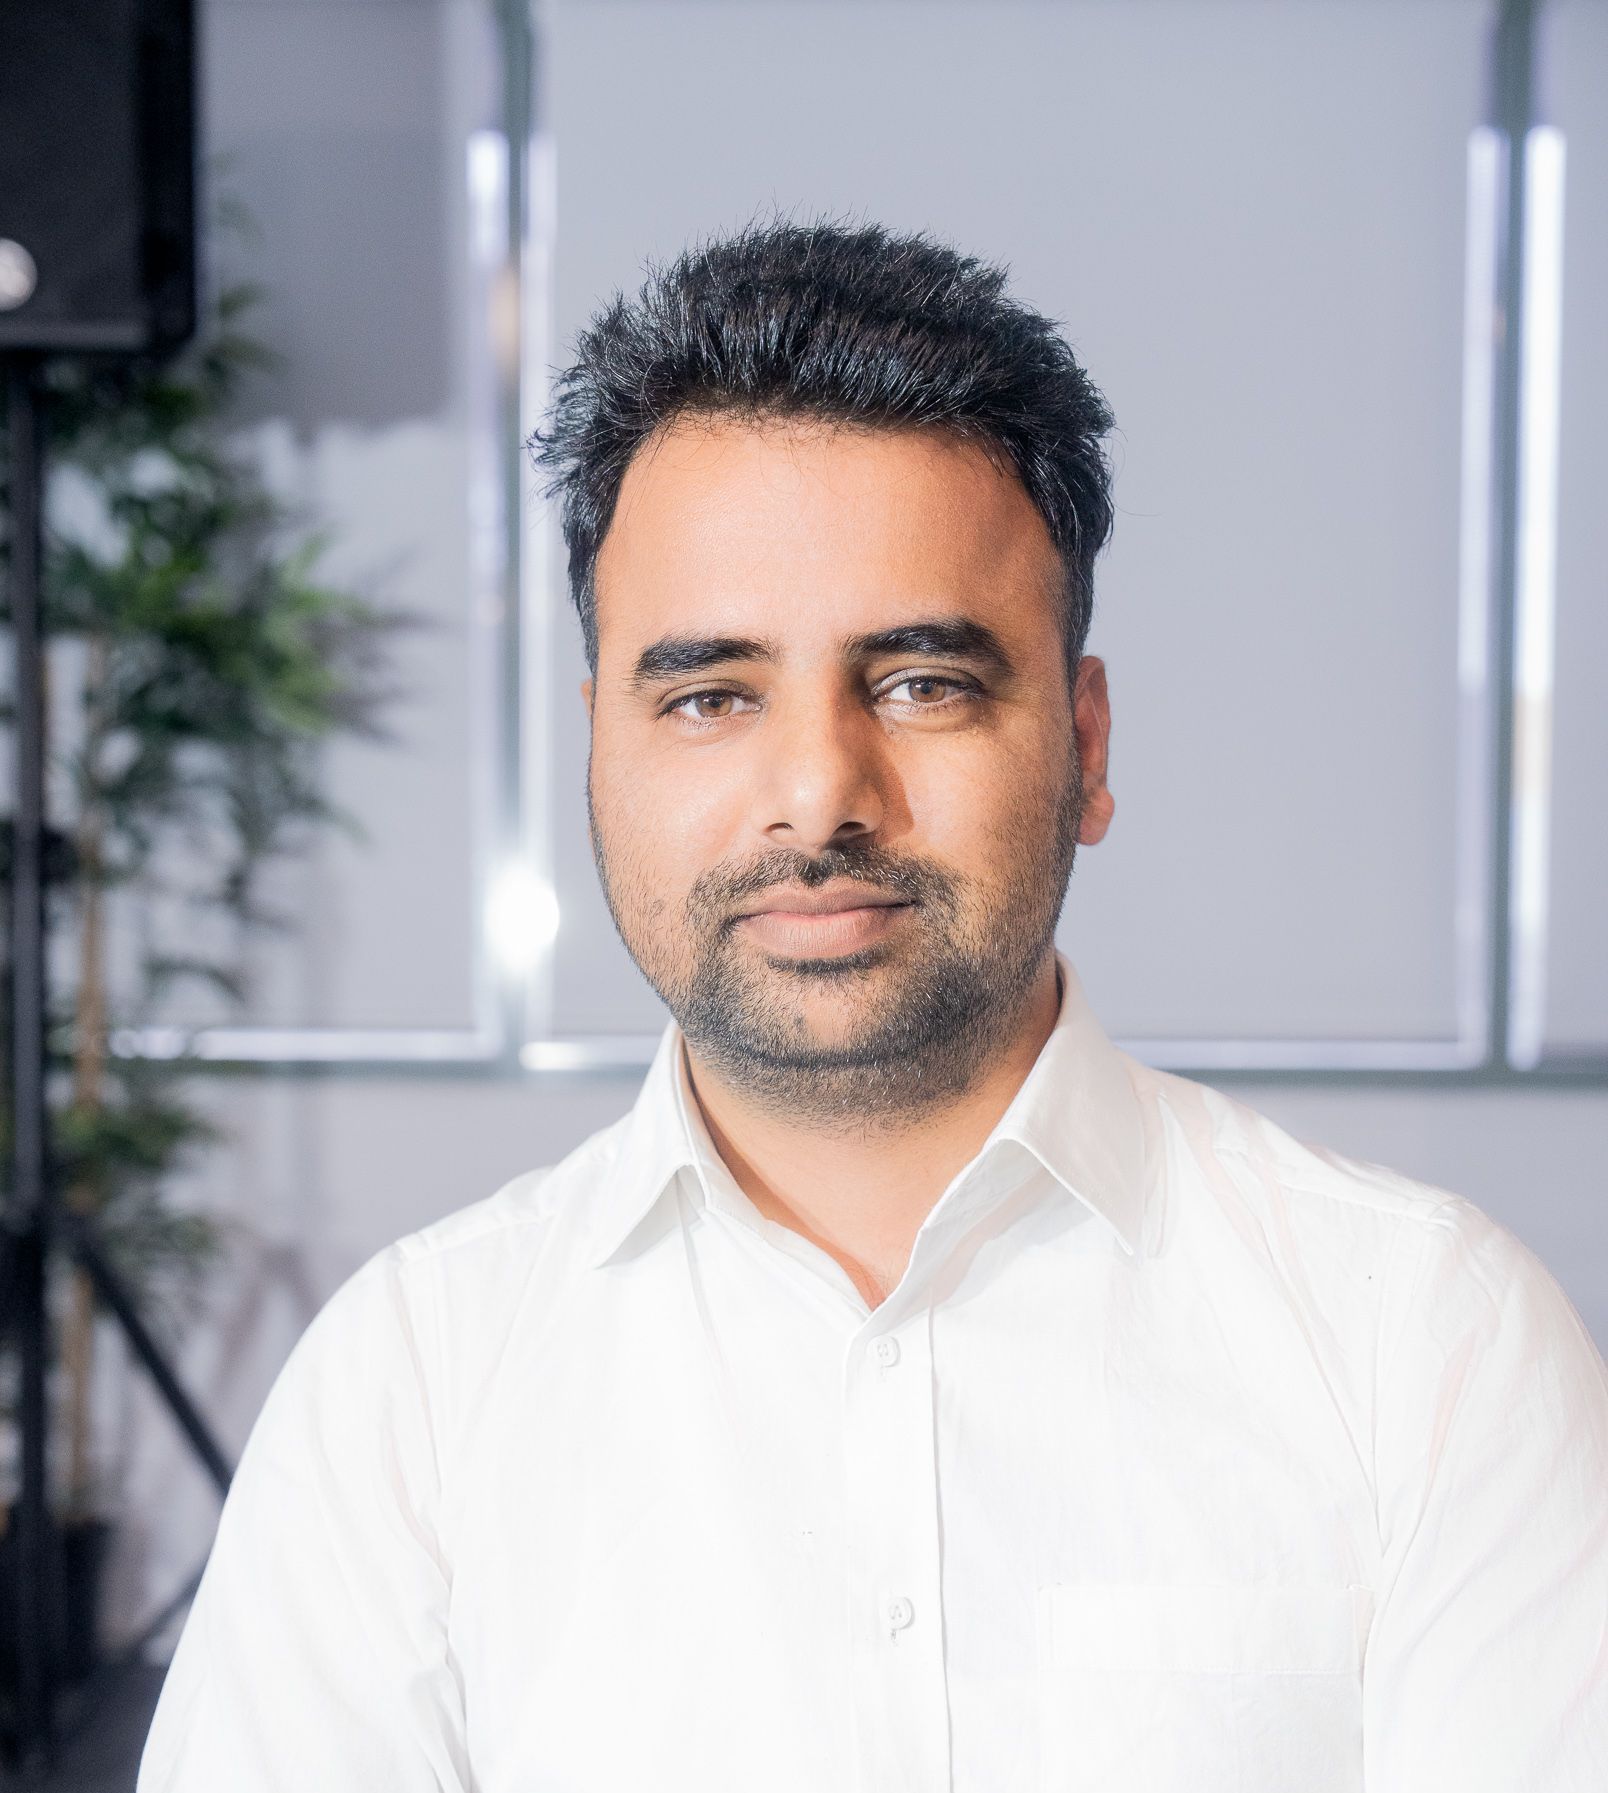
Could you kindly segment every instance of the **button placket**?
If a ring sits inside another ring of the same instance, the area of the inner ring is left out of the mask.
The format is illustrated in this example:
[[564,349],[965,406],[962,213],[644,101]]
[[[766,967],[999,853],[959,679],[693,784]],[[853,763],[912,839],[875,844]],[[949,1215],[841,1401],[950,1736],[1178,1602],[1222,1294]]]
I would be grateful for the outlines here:
[[855,1662],[854,1701],[864,1793],[948,1785],[948,1710],[942,1646],[936,1470],[929,1313],[924,1310],[899,1321],[899,1338],[889,1333],[851,1343],[845,1365],[844,1410],[847,1539]]

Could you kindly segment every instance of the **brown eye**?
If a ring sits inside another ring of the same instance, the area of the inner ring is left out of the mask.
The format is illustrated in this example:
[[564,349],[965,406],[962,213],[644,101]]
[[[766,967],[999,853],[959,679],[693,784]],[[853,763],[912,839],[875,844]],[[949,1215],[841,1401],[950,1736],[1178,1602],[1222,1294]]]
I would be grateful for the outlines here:
[[743,694],[727,690],[708,690],[689,694],[669,705],[663,713],[694,722],[727,720],[742,713],[745,701]]
[[907,675],[883,691],[884,696],[908,707],[944,708],[977,695],[976,688],[957,679],[934,675]]

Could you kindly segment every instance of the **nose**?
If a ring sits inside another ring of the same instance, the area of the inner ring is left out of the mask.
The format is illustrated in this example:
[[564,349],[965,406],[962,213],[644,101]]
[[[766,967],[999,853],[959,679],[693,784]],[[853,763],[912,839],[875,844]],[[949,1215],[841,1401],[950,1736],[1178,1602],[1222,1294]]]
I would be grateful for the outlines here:
[[752,825],[772,843],[811,853],[847,839],[875,833],[884,824],[886,768],[878,730],[860,706],[846,701],[814,702],[787,708],[776,706],[767,721],[750,814]]

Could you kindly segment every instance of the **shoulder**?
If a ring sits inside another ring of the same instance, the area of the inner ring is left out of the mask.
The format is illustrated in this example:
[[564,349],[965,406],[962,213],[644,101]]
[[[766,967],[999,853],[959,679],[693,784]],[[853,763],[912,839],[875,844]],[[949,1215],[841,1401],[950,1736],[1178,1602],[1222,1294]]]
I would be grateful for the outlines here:
[[487,1195],[377,1249],[335,1289],[297,1343],[296,1355],[323,1358],[331,1351],[344,1352],[354,1337],[388,1338],[421,1368],[441,1357],[447,1335],[461,1336],[469,1326],[482,1337],[496,1332],[498,1319],[533,1296],[550,1307],[580,1262],[588,1235],[588,1215],[599,1191],[615,1173],[627,1115],[583,1141],[560,1162],[519,1172]]
[[461,1256],[562,1250],[569,1236],[585,1230],[590,1199],[615,1173],[621,1140],[631,1116],[627,1114],[583,1141],[561,1161],[521,1171],[486,1196],[451,1212],[395,1242],[390,1249],[403,1264],[439,1263]]
[[1432,1326],[1450,1314],[1472,1323],[1482,1314],[1491,1316],[1518,1290],[1537,1300],[1566,1302],[1546,1267],[1515,1235],[1463,1194],[1293,1134],[1248,1103],[1220,1089],[1135,1064],[1134,1074],[1164,1161],[1155,1220],[1158,1235],[1210,1253],[1213,1263],[1231,1274],[1236,1262],[1260,1277],[1273,1277],[1287,1295],[1371,1307],[1385,1332],[1416,1320]]
[[1209,1284],[1214,1300],[1256,1304],[1297,1320],[1311,1350],[1371,1367],[1375,1383],[1407,1400],[1436,1398],[1449,1372],[1500,1385],[1503,1365],[1547,1384],[1562,1410],[1591,1412],[1600,1431],[1608,1421],[1608,1369],[1578,1312],[1546,1264],[1516,1235],[1464,1195],[1292,1134],[1256,1109],[1223,1091],[1134,1063],[1133,1071],[1165,1169],[1152,1185],[1157,1196],[1153,1238],[1181,1259],[1186,1276]]
[[1342,1153],[1324,1144],[1294,1136],[1268,1116],[1222,1089],[1136,1064],[1136,1080],[1163,1116],[1171,1168],[1222,1193],[1229,1189],[1255,1206],[1277,1203],[1339,1228],[1365,1228],[1374,1223],[1411,1232],[1449,1224],[1479,1225],[1480,1211],[1454,1192],[1373,1161]]

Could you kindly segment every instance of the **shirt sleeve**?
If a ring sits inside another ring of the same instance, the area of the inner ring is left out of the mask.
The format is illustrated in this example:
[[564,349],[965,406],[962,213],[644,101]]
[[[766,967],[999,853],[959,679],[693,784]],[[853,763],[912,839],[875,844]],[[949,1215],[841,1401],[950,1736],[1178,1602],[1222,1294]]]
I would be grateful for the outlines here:
[[1377,1488],[1384,1567],[1363,1676],[1365,1779],[1369,1793],[1419,1793],[1432,1786],[1466,1793],[1599,1793],[1608,1788],[1608,1369],[1582,1321],[1555,1279],[1528,1249],[1474,1205],[1454,1196],[1431,1217],[1393,1346],[1381,1353]]
[[449,1578],[437,1530],[440,1478],[420,1333],[433,1344],[434,1307],[419,1304],[431,1265],[394,1245],[368,1262],[336,1292],[298,1341],[257,1417],[225,1502],[211,1553],[163,1686],[138,1771],[137,1793],[469,1793],[462,1692],[446,1638]]

